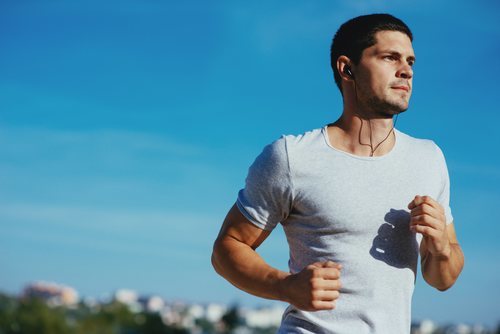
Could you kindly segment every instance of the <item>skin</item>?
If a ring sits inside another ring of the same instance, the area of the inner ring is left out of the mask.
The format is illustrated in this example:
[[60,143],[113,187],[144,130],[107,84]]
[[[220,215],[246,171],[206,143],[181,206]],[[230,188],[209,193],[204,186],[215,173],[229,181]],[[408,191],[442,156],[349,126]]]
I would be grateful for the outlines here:
[[279,270],[268,265],[255,250],[271,233],[258,228],[247,220],[234,204],[226,217],[214,245],[212,256],[212,263],[216,271],[234,285],[240,289],[259,297],[283,301],[291,304],[302,310],[313,311],[335,309],[335,301],[339,296],[339,291],[341,287],[340,276],[341,266],[331,261],[312,263],[297,274],[292,274]]
[[[366,144],[371,142],[375,145],[382,142],[375,152],[374,156],[386,155],[394,146],[395,138],[391,130],[393,126],[393,116],[405,111],[408,107],[413,85],[413,71],[412,67],[415,61],[415,56],[410,39],[404,33],[392,31],[382,31],[375,34],[377,44],[363,50],[359,64],[354,64],[347,56],[341,56],[337,61],[337,69],[341,75],[344,106],[342,116],[328,128],[328,132],[331,144],[338,149],[360,156],[369,156],[371,152],[370,148]],[[354,77],[348,76],[345,72],[346,65],[350,68]]]
[[447,290],[454,284],[463,268],[464,264],[464,255],[457,240],[453,222],[447,225],[443,207],[436,201],[429,196],[417,196],[409,203],[408,207],[411,211],[410,230],[417,233],[421,233],[423,237],[420,247],[422,273],[426,282],[437,289],[441,291]]
[[[352,63],[348,57],[340,56],[337,62],[337,69],[341,75],[344,106],[342,116],[327,128],[331,146],[355,155],[368,156],[372,154],[372,149],[365,143],[380,143],[373,155],[378,156],[386,154],[394,147],[395,139],[392,129],[393,125],[393,116],[407,109],[412,92],[413,66],[415,57],[411,42],[405,34],[392,31],[381,31],[376,34],[376,44],[364,50],[358,64]],[[265,262],[255,250],[269,236],[270,232],[258,228],[247,220],[234,204],[226,217],[214,245],[212,256],[212,264],[217,272],[238,288],[257,296],[287,302],[302,310],[313,311],[334,309],[340,295],[342,266],[331,261],[312,263],[296,274],[291,274],[272,267]],[[423,235],[420,248],[423,277],[431,285],[440,290],[446,290],[454,284],[463,267],[464,258],[456,237],[453,223],[447,224],[442,206],[429,196],[417,195],[409,201],[408,209],[411,213],[410,230]],[[353,77],[344,73],[345,65],[350,67]]]

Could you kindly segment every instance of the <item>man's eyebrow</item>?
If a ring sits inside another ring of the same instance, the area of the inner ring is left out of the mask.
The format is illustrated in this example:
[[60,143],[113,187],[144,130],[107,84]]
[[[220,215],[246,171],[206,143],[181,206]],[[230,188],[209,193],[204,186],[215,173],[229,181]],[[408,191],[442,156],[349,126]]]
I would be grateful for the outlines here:
[[[403,55],[399,52],[394,50],[388,49],[390,50],[382,50],[381,53],[387,53],[392,55],[393,56],[397,56],[397,58],[401,58],[402,56]],[[412,55],[406,58],[406,60],[414,62],[416,61],[416,57]]]

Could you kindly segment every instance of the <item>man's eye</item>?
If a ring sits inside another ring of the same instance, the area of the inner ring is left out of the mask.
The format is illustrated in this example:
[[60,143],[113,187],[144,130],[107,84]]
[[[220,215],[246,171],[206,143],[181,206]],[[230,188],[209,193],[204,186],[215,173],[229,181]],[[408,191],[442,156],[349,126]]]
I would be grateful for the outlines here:
[[385,56],[384,59],[392,61],[396,59],[394,58],[396,57],[392,56],[388,55],[390,56]]

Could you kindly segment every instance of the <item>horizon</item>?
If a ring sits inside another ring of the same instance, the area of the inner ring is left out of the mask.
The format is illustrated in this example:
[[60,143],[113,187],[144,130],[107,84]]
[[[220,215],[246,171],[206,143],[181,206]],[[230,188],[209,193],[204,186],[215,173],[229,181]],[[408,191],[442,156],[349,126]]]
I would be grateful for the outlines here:
[[[139,300],[142,297],[150,297],[148,298],[158,297],[162,299],[166,305],[173,304],[178,304],[186,307],[200,305],[198,306],[209,307],[215,305],[225,307],[229,309],[234,307],[241,311],[242,310],[252,310],[273,309],[277,308],[285,310],[287,306],[287,303],[277,301],[261,299],[263,301],[268,303],[249,305],[244,305],[232,302],[228,303],[217,303],[209,301],[208,302],[190,301],[179,299],[169,299],[163,296],[155,294],[142,294],[138,291],[125,288],[106,293],[99,298],[92,296],[81,296],[75,288],[77,295],[77,303],[82,303],[86,304],[90,301],[90,305],[94,305],[94,303],[103,304],[109,303],[116,300],[124,304],[129,304],[126,302],[120,301],[120,297],[116,296],[120,293],[127,292],[136,293]],[[465,325],[474,327],[479,325],[482,326],[489,330],[494,330],[500,327],[500,322],[492,325],[488,325],[478,322],[474,323],[461,321],[447,322],[440,322],[429,317],[427,318],[412,319],[411,322],[412,326],[415,325],[430,321],[431,322],[439,327]],[[38,282],[30,282],[34,284],[39,283],[53,284],[61,288],[68,288],[73,289],[73,287],[66,285],[53,282],[40,281]],[[16,295],[7,295],[10,297],[21,298],[24,296],[20,293]],[[63,307],[68,307],[68,305],[63,305]],[[0,289],[0,295],[2,292]]]

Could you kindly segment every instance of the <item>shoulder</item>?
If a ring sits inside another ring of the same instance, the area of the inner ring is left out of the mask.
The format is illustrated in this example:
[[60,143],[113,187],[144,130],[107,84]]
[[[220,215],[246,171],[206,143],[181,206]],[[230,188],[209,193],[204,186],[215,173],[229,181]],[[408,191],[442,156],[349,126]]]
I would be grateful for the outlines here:
[[294,134],[283,135],[266,146],[263,151],[265,154],[275,158],[286,155],[290,149],[291,150],[310,149],[311,145],[315,145],[319,143],[324,142],[323,129],[319,128],[305,132],[301,134],[293,135]]
[[261,154],[257,158],[255,162],[256,165],[265,165],[277,167],[289,166],[290,156],[301,155],[312,151],[314,146],[321,145],[322,140],[324,142],[323,136],[321,127],[298,135],[283,135],[269,144],[265,146]]
[[284,143],[285,147],[289,152],[292,151],[296,152],[299,151],[309,151],[315,147],[320,146],[324,144],[325,140],[323,132],[323,128],[318,128],[296,135],[284,135],[280,138]]
[[398,140],[401,140],[403,147],[411,153],[411,154],[420,158],[428,159],[432,157],[439,158],[443,157],[443,153],[437,144],[433,140],[414,137],[402,132],[398,130]]

